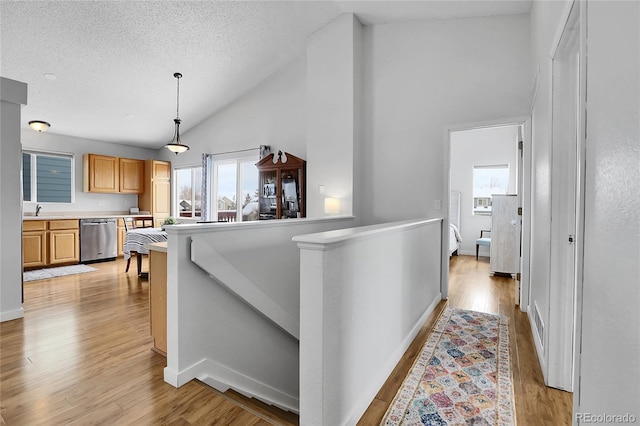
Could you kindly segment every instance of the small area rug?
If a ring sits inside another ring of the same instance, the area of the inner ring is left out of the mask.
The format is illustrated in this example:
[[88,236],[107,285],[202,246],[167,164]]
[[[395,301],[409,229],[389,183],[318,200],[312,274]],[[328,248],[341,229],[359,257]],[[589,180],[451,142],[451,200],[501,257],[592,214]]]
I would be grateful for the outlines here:
[[41,269],[23,272],[23,281],[26,282],[69,275],[78,274],[96,271],[97,269],[80,263],[79,265],[75,265]]
[[513,388],[510,365],[507,317],[466,310],[447,308],[438,320],[422,350],[380,424],[383,425],[514,425],[516,421],[513,400]]

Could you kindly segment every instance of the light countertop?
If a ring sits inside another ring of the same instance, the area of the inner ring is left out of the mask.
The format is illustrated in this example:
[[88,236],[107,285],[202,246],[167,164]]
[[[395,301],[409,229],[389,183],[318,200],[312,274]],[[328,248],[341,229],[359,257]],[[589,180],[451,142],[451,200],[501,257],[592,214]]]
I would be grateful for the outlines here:
[[44,214],[42,213],[38,216],[32,213],[25,213],[22,220],[57,220],[72,219],[76,220],[90,218],[96,218],[100,219],[105,218],[121,218],[125,217],[140,218],[152,218],[152,215],[142,214],[131,214],[128,212],[73,212],[54,212],[56,213]]
[[167,242],[157,242],[155,243],[150,243],[145,246],[151,251],[154,251],[166,253],[167,251]]

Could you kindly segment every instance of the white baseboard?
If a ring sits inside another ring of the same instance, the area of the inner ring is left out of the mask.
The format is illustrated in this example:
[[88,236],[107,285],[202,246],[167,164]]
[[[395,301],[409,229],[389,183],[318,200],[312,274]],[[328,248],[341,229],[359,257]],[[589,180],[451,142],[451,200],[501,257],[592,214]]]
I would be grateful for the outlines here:
[[0,322],[2,322],[9,321],[25,317],[24,316],[24,311],[22,307],[18,308],[20,309],[15,309],[13,310],[0,312]]
[[546,385],[547,383],[547,371],[544,352],[543,347],[539,339],[535,324],[533,317],[533,312],[534,308],[527,311],[527,316],[536,351],[537,356],[543,376],[543,379]]
[[356,425],[390,375],[428,318],[433,312],[438,304],[442,299],[441,293],[438,293],[431,303],[416,322],[409,333],[398,347],[392,354],[384,366],[376,371],[371,385],[367,391],[363,393],[349,415],[348,420],[345,424],[350,425]]
[[207,359],[204,365],[204,370],[197,378],[223,393],[230,388],[246,396],[258,399],[270,405],[275,406],[284,410],[299,413],[299,395],[291,395],[270,386],[264,383],[259,382],[250,377],[229,368],[212,360]]
[[256,398],[267,404],[272,405],[287,411],[299,413],[299,396],[293,396],[258,381],[241,373],[209,359],[204,359],[177,373],[167,367],[164,370],[164,381],[176,387],[179,387],[196,378],[221,392],[225,392],[230,388],[248,397]]
[[164,372],[164,381],[170,384],[175,387],[179,387],[200,376],[204,373],[205,369],[206,359],[203,359],[186,368],[181,371],[177,371],[173,370],[168,367],[165,367]]

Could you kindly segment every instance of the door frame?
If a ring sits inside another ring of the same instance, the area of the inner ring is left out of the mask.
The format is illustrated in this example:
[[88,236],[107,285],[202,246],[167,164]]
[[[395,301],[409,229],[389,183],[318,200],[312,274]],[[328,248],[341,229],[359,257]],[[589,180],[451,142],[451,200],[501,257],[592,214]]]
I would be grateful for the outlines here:
[[[556,121],[561,121],[559,111],[554,103],[555,95],[555,61],[562,52],[562,43],[567,30],[575,26],[578,39],[577,51],[578,57],[575,108],[576,121],[575,126],[576,135],[575,146],[576,163],[575,168],[575,186],[570,190],[575,191],[575,207],[572,213],[575,217],[574,279],[570,289],[555,294],[549,293],[549,331],[546,344],[546,369],[545,380],[547,385],[569,391],[577,391],[579,387],[579,349],[581,330],[583,252],[584,254],[584,202],[586,105],[586,7],[582,2],[574,0],[566,5],[550,50],[549,63],[551,79],[550,89],[552,132],[551,150],[552,154],[551,201],[555,190],[553,183],[554,177],[553,153],[559,141],[555,140],[556,132]],[[554,235],[552,223],[550,229],[550,252],[562,247],[567,235]],[[555,274],[551,261],[549,265],[549,286],[553,287],[552,274]],[[567,306],[570,301],[573,306],[572,315],[566,315]],[[570,206],[562,205],[561,210],[566,214]],[[551,317],[557,319],[559,323],[552,324]],[[574,400],[577,405],[580,396],[576,394]],[[551,214],[555,211],[551,202]]]
[[[441,248],[442,252],[441,259],[441,299],[448,299],[449,265],[449,250],[448,246],[449,242],[449,213],[450,197],[451,139],[451,133],[455,132],[494,127],[509,126],[523,126],[526,131],[525,123],[530,122],[530,116],[516,116],[500,119],[446,125],[443,131],[444,135],[443,166],[444,175],[443,184],[443,214]],[[517,169],[516,176],[520,176],[521,171]],[[530,198],[530,193],[522,195]],[[524,177],[525,181],[530,180],[530,177]],[[529,262],[528,257],[525,262]],[[524,185],[525,190],[528,187]],[[524,232],[522,228],[520,233]],[[519,167],[518,163],[515,167]]]

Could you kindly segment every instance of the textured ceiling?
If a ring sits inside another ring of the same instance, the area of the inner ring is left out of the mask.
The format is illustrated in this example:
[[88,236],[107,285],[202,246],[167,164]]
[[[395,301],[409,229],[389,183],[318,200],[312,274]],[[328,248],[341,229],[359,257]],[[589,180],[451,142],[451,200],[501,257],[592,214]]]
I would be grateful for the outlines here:
[[[400,21],[500,15],[529,12],[530,0],[498,1],[134,1],[2,1],[0,5],[0,75],[29,84],[28,105],[22,110],[24,128],[31,119],[50,121],[52,133],[153,148],[158,148],[172,140],[176,104],[176,71],[183,74],[180,84],[180,113],[183,133],[256,86],[283,67],[304,55],[306,37],[343,13],[354,11],[365,25]],[[56,80],[45,79],[45,73],[55,74]]]

